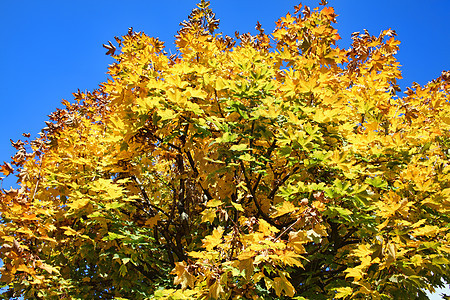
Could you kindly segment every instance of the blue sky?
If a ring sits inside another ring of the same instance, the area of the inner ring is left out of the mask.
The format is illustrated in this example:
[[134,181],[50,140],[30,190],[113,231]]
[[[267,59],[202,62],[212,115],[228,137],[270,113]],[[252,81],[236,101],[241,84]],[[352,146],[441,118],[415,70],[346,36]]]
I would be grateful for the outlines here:
[[[2,115],[0,119],[0,162],[9,161],[14,152],[8,139],[18,140],[25,131],[35,137],[44,126],[48,115],[57,107],[62,107],[61,99],[72,101],[75,90],[93,90],[106,79],[107,66],[113,62],[101,45],[117,36],[126,35],[128,26],[165,41],[169,50],[174,51],[173,38],[179,28],[179,23],[184,20],[198,0],[158,1],[130,0],[126,1],[108,0],[49,1],[13,0],[0,0],[0,63],[0,111]],[[381,30],[391,28],[395,30],[401,43],[397,57],[402,66],[403,80],[399,82],[403,91],[414,82],[424,84],[439,76],[442,70],[450,70],[450,30],[448,24],[450,17],[450,0],[404,1],[381,0],[373,1],[349,0],[331,0],[329,5],[333,6],[338,15],[336,27],[342,38],[338,46],[349,48],[351,32],[366,30],[377,36]],[[268,33],[273,30],[277,19],[293,9],[300,2],[289,0],[268,1],[264,0],[212,0],[212,7],[221,22],[220,31],[234,37],[234,31],[256,33],[255,25],[258,20]],[[313,7],[318,6],[318,0],[302,2]],[[7,188],[15,182],[9,179],[3,183],[3,188]]]

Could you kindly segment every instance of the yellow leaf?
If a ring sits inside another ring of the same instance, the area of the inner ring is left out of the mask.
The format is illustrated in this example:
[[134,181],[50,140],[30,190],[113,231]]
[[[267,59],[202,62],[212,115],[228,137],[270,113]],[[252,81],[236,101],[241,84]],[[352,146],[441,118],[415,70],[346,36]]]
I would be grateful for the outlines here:
[[21,228],[16,231],[18,232],[26,234],[31,237],[34,237],[34,234],[32,230],[31,230],[27,227],[23,228]]
[[422,257],[419,255],[417,254],[415,255],[411,258],[411,262],[417,267],[422,265],[423,261]]
[[424,227],[420,227],[412,231],[412,235],[416,236],[435,236],[440,230],[438,226],[425,225]]
[[446,245],[444,245],[438,248],[439,250],[447,253],[450,254],[450,246]]
[[215,208],[210,208],[201,212],[202,218],[201,223],[209,221],[211,223],[213,223],[216,216],[216,213],[217,209]]
[[54,273],[59,274],[59,272],[56,268],[52,266],[42,262],[39,266],[41,269],[45,270],[49,273],[51,274]]
[[275,227],[271,225],[264,220],[260,219],[262,220],[259,220],[259,224],[258,231],[263,233],[265,237],[266,236],[270,236],[274,233],[278,232],[279,230]]
[[202,99],[206,98],[207,94],[202,90],[198,89],[194,89],[190,87],[188,87],[185,92],[185,95],[188,97],[198,98]]
[[186,109],[193,112],[196,115],[200,115],[204,114],[204,112],[198,104],[193,102],[187,102],[186,105]]
[[426,222],[426,219],[422,219],[412,225],[413,228],[416,228],[422,225]]
[[211,251],[214,249],[213,248],[222,243],[222,236],[224,231],[225,230],[221,227],[218,228],[213,230],[213,231],[212,235],[206,236],[203,240],[203,245],[206,249],[207,251]]
[[34,274],[35,273],[32,269],[28,268],[25,264],[21,264],[17,267],[16,271],[20,271],[31,274],[32,273]]
[[298,208],[290,202],[286,201],[284,201],[281,206],[276,208],[276,214],[275,212],[272,216],[273,218],[287,214],[297,210]]
[[244,271],[245,277],[248,281],[249,280],[254,270],[253,259],[251,258],[243,260],[241,260],[239,261],[239,265],[238,266],[240,271]]
[[255,274],[252,277],[253,281],[256,283],[260,281],[260,280],[265,278],[266,277],[263,272],[259,272]]
[[68,236],[72,236],[80,234],[79,233],[71,228],[67,226],[63,226],[59,228],[64,229],[65,229],[64,234]]
[[175,268],[169,273],[176,276],[174,279],[174,284],[176,285],[181,284],[182,290],[186,289],[189,285],[189,287],[193,288],[195,284],[195,276],[194,276],[188,272],[187,266],[185,262],[183,261],[181,262],[176,262],[175,264]]
[[303,245],[303,244],[310,242],[307,232],[303,231],[299,231],[297,232],[290,232],[289,235],[289,239],[288,246],[293,247],[296,252],[299,253],[305,253],[306,251]]
[[215,82],[215,89],[219,91],[219,90],[223,90],[224,89],[227,87],[226,83],[221,77],[217,77],[216,81]]
[[285,264],[291,266],[297,266],[303,268],[303,267],[302,263],[296,258],[300,258],[303,257],[291,251],[283,251],[278,255],[278,259]]
[[244,251],[240,253],[237,257],[238,260],[246,260],[255,256],[257,254],[253,251]]
[[384,222],[378,225],[377,224],[377,229],[380,230],[381,230],[387,226],[390,220],[388,217]]
[[299,83],[299,87],[298,91],[302,93],[307,93],[311,92],[313,93],[317,92],[321,90],[321,88],[318,82],[317,83],[317,78],[309,78],[309,80],[307,81],[300,80]]
[[336,293],[334,296],[335,298],[339,299],[344,298],[352,294],[353,292],[352,288],[350,287],[340,287],[335,289]]
[[216,281],[216,282],[209,287],[209,295],[208,293],[209,298],[207,299],[221,299],[221,295],[225,292],[219,280]]
[[354,268],[347,268],[344,272],[348,274],[344,278],[353,277],[355,282],[359,280],[363,277],[362,266],[358,266]]
[[76,200],[72,202],[67,204],[68,207],[75,210],[79,209],[85,206],[89,203],[89,199],[86,198],[82,199]]
[[231,203],[236,210],[239,211],[244,212],[244,210],[241,204],[232,202]]
[[194,258],[204,258],[205,256],[203,252],[193,251],[192,251],[188,253],[188,255]]
[[353,255],[354,255],[360,258],[364,258],[369,256],[373,253],[372,252],[365,244],[362,244],[358,245],[358,248],[353,250]]
[[213,200],[209,200],[206,205],[208,207],[217,207],[223,204],[224,203],[220,200],[216,199],[211,199]]
[[167,110],[158,110],[158,115],[160,116],[162,121],[167,120],[173,119],[177,114],[175,113],[170,109],[165,109]]
[[293,286],[286,278],[283,274],[280,274],[280,277],[276,277],[273,282],[273,287],[275,290],[277,296],[279,297],[283,294],[283,295],[287,295],[289,297],[293,297],[295,294],[295,289]]

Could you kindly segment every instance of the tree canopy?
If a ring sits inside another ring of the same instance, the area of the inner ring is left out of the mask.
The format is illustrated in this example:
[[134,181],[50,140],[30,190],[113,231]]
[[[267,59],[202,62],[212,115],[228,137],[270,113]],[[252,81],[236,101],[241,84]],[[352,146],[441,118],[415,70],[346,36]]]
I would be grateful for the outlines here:
[[161,41],[130,29],[128,34],[105,46],[116,61],[109,69],[110,79],[93,92],[75,92],[75,101],[63,101],[65,108],[55,110],[37,139],[11,142],[17,151],[11,162],[1,165],[2,174],[17,176],[19,189],[1,190],[0,256],[4,264],[1,272],[2,298],[37,299],[426,299],[425,292],[450,281],[449,256],[450,164],[450,71],[424,86],[414,84],[403,97],[397,96],[401,74],[395,55],[400,46],[394,30],[388,29],[377,36],[355,31],[350,49],[341,49],[335,42],[341,38],[333,25],[336,15],[333,8],[325,5],[312,9],[298,4],[294,13],[278,19],[274,33],[267,34],[258,22],[256,35],[236,33],[236,38],[217,33],[219,22],[205,0],[189,15],[176,36],[177,54],[168,56]]

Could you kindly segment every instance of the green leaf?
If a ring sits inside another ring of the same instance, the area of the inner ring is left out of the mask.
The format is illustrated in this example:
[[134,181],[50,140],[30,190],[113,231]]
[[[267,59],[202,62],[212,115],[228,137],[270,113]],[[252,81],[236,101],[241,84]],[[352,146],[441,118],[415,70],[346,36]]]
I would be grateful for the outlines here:
[[239,145],[234,145],[230,147],[230,150],[235,151],[240,151],[249,150],[247,144],[237,144]]
[[106,210],[115,209],[119,208],[125,205],[125,203],[121,202],[123,203],[117,202],[110,202],[112,203],[107,203],[105,206],[105,208]]
[[121,239],[125,239],[126,237],[125,235],[109,232],[108,231],[108,235],[102,238],[104,239],[101,239],[105,241],[112,240]]
[[383,179],[381,177],[377,176],[372,178],[368,178],[365,180],[365,184],[366,183],[373,186],[378,188],[385,189],[387,186],[388,185],[387,182],[383,181]]

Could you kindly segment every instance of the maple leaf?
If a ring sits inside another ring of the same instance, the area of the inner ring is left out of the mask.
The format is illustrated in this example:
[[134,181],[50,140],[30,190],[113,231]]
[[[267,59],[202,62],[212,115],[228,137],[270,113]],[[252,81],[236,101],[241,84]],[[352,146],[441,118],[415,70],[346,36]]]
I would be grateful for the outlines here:
[[225,230],[221,227],[218,228],[213,230],[213,233],[210,235],[205,237],[205,238],[203,241],[203,246],[207,249],[205,250],[210,251],[218,245],[222,243],[222,236],[224,231]]
[[336,292],[335,297],[338,299],[344,298],[352,294],[353,292],[352,288],[350,287],[340,287],[335,289]]
[[195,277],[191,274],[188,272],[186,263],[184,262],[179,262],[175,263],[175,268],[169,273],[175,275],[174,282],[175,286],[176,285],[180,284],[183,290],[187,288],[188,286],[192,288],[194,285],[195,281]]
[[276,211],[277,212],[273,214],[272,217],[277,217],[293,212],[298,210],[298,207],[294,206],[291,202],[285,201],[284,201],[280,207],[277,207]]
[[326,7],[322,9],[322,14],[325,15],[328,20],[332,22],[336,23],[335,19],[337,15],[335,14],[334,9],[333,7]]
[[0,172],[4,174],[3,175],[7,176],[13,173],[14,171],[13,167],[8,163],[6,162],[5,161],[3,165],[0,165]]
[[283,274],[278,274],[281,276],[275,278],[273,283],[273,287],[278,297],[280,297],[283,293],[289,297],[293,297],[295,294],[295,289],[293,286],[286,278]]

